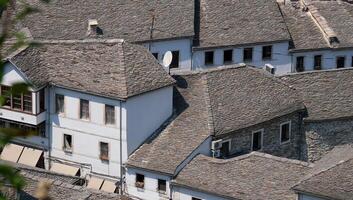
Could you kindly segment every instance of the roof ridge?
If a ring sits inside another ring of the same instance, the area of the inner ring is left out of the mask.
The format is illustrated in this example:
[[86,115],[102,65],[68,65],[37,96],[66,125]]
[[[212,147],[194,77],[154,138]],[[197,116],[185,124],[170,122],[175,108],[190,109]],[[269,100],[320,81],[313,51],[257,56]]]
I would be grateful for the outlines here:
[[319,175],[329,170],[339,166],[343,164],[348,162],[349,161],[353,160],[353,156],[352,158],[350,158],[346,160],[337,162],[337,163],[331,166],[318,171],[314,173],[310,174],[306,176],[295,185],[291,188],[295,188],[296,187],[301,183],[305,181],[306,181],[311,178]]
[[331,69],[320,70],[316,70],[300,72],[295,72],[282,75],[278,75],[277,77],[281,78],[285,78],[285,77],[301,75],[310,74],[328,73],[332,73],[340,71],[353,70],[353,68],[349,67],[351,68],[346,67],[345,68]]
[[178,71],[172,72],[171,71],[172,75],[181,75],[185,76],[194,75],[201,75],[215,72],[227,70],[237,69],[249,67],[247,65],[243,63],[238,63],[240,64],[234,64],[228,65],[218,66],[214,68],[210,68],[197,70],[189,71]]
[[125,87],[123,88],[126,88],[125,94],[125,98],[129,97],[128,96],[128,90],[129,90],[127,82],[127,77],[125,61],[125,44],[127,43],[123,42],[119,45],[118,44],[118,48],[121,48],[122,55],[119,56],[121,56],[120,63],[121,67],[122,65],[124,76],[123,80]]
[[286,163],[299,165],[312,168],[314,165],[313,163],[292,159],[287,158],[283,157],[280,157],[265,153],[259,152],[252,152],[247,154],[228,159],[219,159],[202,155],[203,156],[202,158],[214,163],[223,164],[241,160],[248,158],[252,156],[256,156],[264,158],[270,159],[281,162]]
[[81,39],[83,40],[76,39],[74,40],[70,39],[66,40],[32,40],[33,43],[42,44],[68,44],[85,43],[103,43],[110,44],[119,43],[123,43],[126,41],[123,39],[98,39],[92,38],[94,39]]
[[201,80],[203,84],[204,88],[204,100],[205,102],[208,115],[207,116],[208,126],[210,133],[210,135],[214,135],[215,133],[214,123],[213,116],[213,112],[210,99],[209,90],[208,80],[208,76],[207,74],[203,74],[201,77]]

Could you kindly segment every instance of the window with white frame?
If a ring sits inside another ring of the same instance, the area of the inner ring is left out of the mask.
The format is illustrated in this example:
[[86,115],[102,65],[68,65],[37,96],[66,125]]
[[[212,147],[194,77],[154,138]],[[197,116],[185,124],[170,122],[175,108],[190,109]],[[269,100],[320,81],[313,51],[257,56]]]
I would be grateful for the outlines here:
[[105,161],[109,160],[109,144],[104,142],[100,142],[100,159]]
[[257,131],[254,131],[252,134],[252,151],[258,151],[262,149],[263,145],[263,129]]
[[56,113],[64,113],[64,95],[56,94],[55,97]]
[[138,174],[137,172],[135,182],[135,186],[138,188],[144,188],[145,182],[145,176],[141,174]]
[[106,105],[105,106],[105,124],[114,125],[116,123],[115,116],[115,108],[114,106]]
[[280,131],[281,143],[285,143],[290,141],[291,131],[291,123],[290,121],[288,122],[282,123],[280,126]]
[[158,191],[162,193],[165,193],[166,191],[166,180],[160,179],[158,179]]
[[89,119],[90,115],[89,114],[89,102],[88,100],[80,99],[80,118],[83,119],[87,119],[85,120]]

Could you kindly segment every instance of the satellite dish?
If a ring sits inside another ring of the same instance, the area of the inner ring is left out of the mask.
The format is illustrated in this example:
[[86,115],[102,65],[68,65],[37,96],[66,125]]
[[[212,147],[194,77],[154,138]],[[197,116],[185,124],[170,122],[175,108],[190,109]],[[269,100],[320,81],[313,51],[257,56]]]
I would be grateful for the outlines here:
[[169,67],[172,61],[173,56],[171,51],[167,51],[164,55],[163,60],[163,66],[165,67]]

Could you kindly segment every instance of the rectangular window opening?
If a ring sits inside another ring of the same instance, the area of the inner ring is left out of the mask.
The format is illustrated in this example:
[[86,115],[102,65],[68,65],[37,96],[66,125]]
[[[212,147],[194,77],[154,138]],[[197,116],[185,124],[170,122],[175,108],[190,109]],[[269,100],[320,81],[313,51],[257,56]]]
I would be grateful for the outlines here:
[[262,51],[262,56],[263,60],[267,60],[272,59],[272,46],[263,46]]
[[345,66],[345,57],[343,56],[339,56],[336,58],[336,62],[337,68],[344,68]]
[[152,54],[158,61],[158,53],[152,53]]
[[158,179],[158,188],[159,192],[163,192],[164,194],[166,191],[166,180]]
[[56,113],[64,113],[64,96],[59,94],[56,94],[55,101],[56,109]]
[[251,62],[253,58],[253,48],[244,48],[243,53],[243,61],[246,62]]
[[135,186],[138,188],[144,188],[144,182],[145,176],[141,174],[136,174]]
[[80,117],[81,119],[85,119],[88,120],[90,116],[89,113],[89,101],[87,100],[80,99]]
[[103,160],[109,160],[109,144],[104,142],[100,142],[100,159]]
[[224,64],[229,64],[233,62],[233,50],[225,50],[224,52],[224,56],[223,61],[224,59]]
[[258,151],[262,149],[262,143],[263,131],[261,130],[259,131],[253,132],[252,143],[252,151]]
[[172,51],[172,61],[170,65],[170,68],[179,68],[179,51]]
[[321,70],[322,66],[322,56],[321,55],[317,55],[315,56],[314,57],[314,70]]
[[63,147],[64,151],[72,152],[72,136],[67,134],[64,134],[64,138]]
[[31,92],[27,92],[23,94],[23,110],[26,112],[32,112],[32,94]]
[[281,124],[280,130],[281,136],[281,143],[284,143],[290,141],[290,134],[291,130],[290,129],[291,125],[290,122],[286,122],[288,123]]
[[206,52],[205,53],[205,65],[213,65],[214,63],[214,52],[212,51],[208,51]]
[[304,57],[302,56],[300,56],[296,58],[296,71],[299,72],[303,72],[304,70]]
[[1,86],[1,95],[4,97],[5,101],[3,106],[5,107],[9,107],[9,108],[13,107],[11,105],[11,87],[7,86]]
[[105,106],[105,123],[107,124],[114,125],[116,123],[115,118],[115,108],[114,106],[106,105]]

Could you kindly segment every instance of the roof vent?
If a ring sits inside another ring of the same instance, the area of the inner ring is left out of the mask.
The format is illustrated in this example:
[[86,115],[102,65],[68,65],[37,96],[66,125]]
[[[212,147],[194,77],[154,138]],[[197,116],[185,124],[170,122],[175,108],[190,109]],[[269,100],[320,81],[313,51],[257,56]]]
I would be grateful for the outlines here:
[[100,29],[98,25],[98,21],[95,19],[89,19],[88,22],[88,34],[86,35],[90,36],[94,36],[103,35],[103,33],[102,29]]

